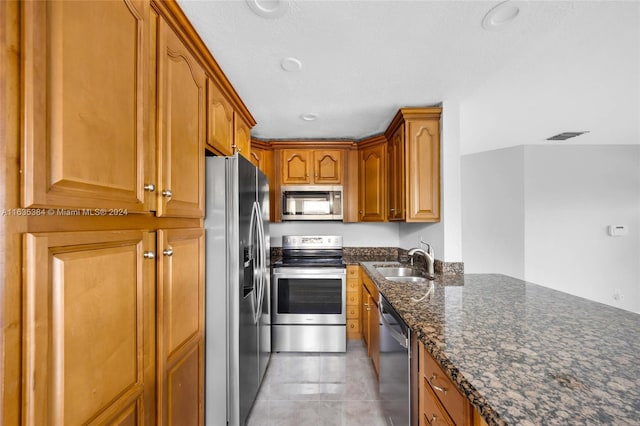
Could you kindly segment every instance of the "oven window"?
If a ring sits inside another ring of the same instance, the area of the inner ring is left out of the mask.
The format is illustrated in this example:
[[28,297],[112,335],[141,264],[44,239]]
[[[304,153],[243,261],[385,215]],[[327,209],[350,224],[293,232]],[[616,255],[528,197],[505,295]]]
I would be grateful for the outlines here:
[[277,298],[278,314],[342,314],[342,279],[336,278],[331,279],[313,278],[278,278]]

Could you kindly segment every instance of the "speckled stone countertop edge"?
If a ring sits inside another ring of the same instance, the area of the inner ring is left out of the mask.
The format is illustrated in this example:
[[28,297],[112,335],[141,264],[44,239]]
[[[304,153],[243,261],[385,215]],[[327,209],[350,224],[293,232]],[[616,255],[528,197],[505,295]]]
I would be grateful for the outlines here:
[[[375,270],[375,265],[401,263],[397,261],[377,260],[367,260],[358,262],[364,269],[376,286],[379,292],[389,301],[412,331],[416,334],[417,340],[421,342],[447,375],[471,404],[480,414],[489,426],[503,426],[508,424],[489,404],[486,400],[446,356],[439,347],[444,344],[431,338],[424,332],[422,324],[414,321],[412,316],[408,316],[397,299],[394,304],[394,297],[385,292],[385,287],[391,286],[398,287],[398,284],[385,279],[380,273]],[[446,276],[436,274],[434,284],[456,285],[457,276]]]

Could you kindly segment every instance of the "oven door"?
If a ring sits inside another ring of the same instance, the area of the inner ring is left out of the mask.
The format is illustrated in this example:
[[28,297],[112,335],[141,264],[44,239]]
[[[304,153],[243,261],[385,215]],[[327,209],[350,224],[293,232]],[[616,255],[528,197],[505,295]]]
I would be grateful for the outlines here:
[[273,270],[273,304],[272,319],[274,324],[288,325],[299,324],[346,324],[346,268],[280,267]]

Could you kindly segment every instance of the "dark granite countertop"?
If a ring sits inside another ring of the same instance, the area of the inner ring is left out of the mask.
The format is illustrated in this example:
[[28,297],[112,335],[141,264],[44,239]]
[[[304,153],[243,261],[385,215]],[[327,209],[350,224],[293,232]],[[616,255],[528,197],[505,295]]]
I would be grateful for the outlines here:
[[640,315],[502,275],[484,274],[437,276],[433,283],[433,292],[425,298],[429,285],[398,283],[386,280],[373,266],[382,262],[360,262],[380,290],[473,405],[490,425],[595,424],[640,425]]

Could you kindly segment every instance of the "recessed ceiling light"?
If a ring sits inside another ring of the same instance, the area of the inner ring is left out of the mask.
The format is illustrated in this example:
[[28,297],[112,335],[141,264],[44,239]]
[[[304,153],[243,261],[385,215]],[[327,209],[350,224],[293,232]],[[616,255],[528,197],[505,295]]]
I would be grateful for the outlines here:
[[302,67],[302,64],[300,60],[296,58],[292,57],[286,57],[281,61],[281,65],[282,69],[289,72],[293,72],[300,71]]
[[588,131],[581,131],[579,132],[564,132],[553,136],[546,139],[547,140],[566,140],[571,138],[576,137],[585,133],[588,133]]
[[521,13],[525,5],[524,1],[516,4],[508,0],[499,4],[490,10],[484,17],[482,21],[482,26],[485,30],[494,31],[500,30],[507,26],[511,22]]
[[305,113],[300,116],[301,119],[305,121],[314,121],[318,118],[318,114],[316,113]]
[[287,10],[289,5],[287,0],[246,0],[246,2],[253,12],[262,17],[267,18],[277,18],[283,16]]

